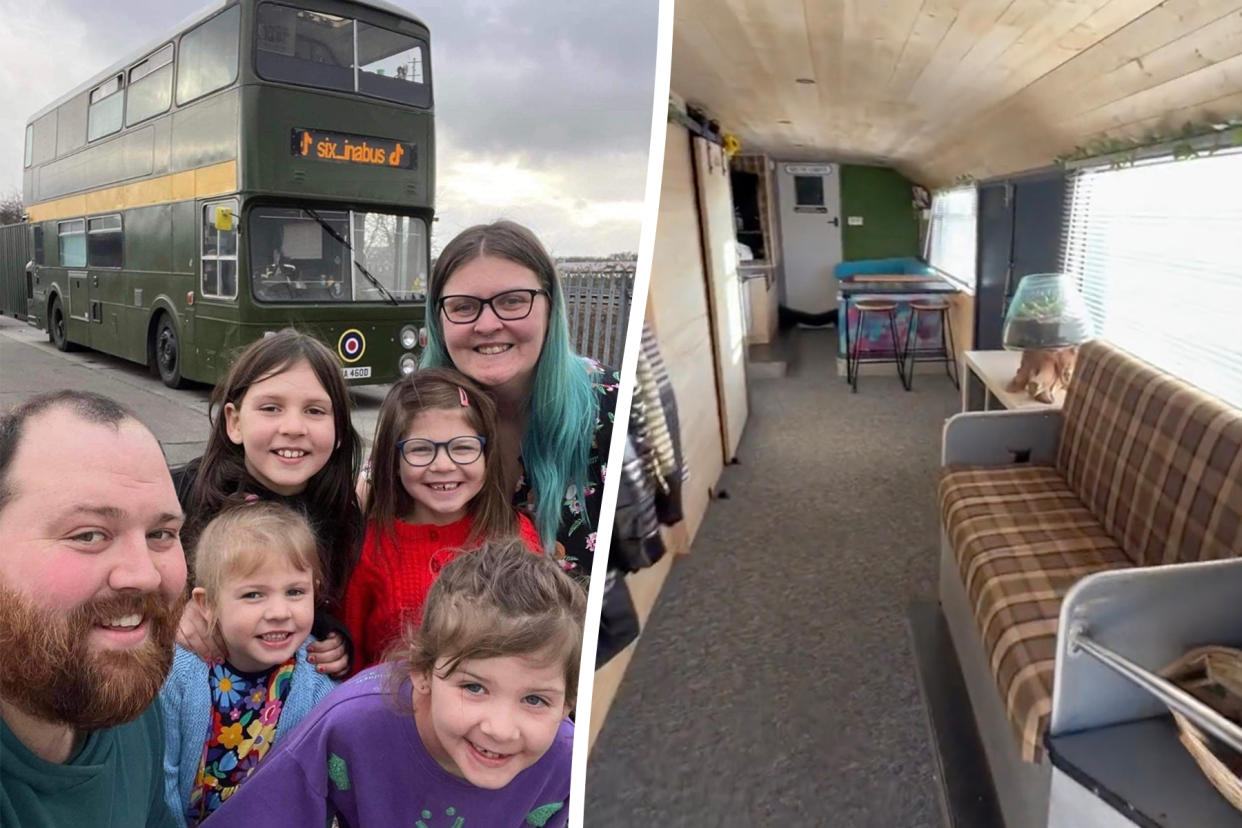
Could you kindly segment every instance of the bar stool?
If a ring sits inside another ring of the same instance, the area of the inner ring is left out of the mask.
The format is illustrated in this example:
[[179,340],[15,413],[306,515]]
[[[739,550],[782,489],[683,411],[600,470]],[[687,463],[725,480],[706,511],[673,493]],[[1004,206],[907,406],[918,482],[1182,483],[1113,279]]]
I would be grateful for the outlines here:
[[[943,360],[946,373],[953,382],[955,387],[960,389],[957,364],[951,329],[948,318],[949,302],[939,299],[917,299],[910,302],[910,318],[902,361],[904,365],[909,360],[908,368],[905,375],[908,379],[908,388],[912,388],[915,361]],[[918,317],[923,313],[937,313],[940,319],[940,344],[938,348],[918,348]]]
[[[847,376],[853,392],[857,392],[861,345],[866,326],[868,313],[887,315],[892,341],[892,356],[904,389],[909,390],[904,368],[904,359],[897,336],[896,311],[897,303],[892,300],[877,298],[863,298],[853,301],[853,307],[859,311],[857,331],[851,350],[847,352]],[[848,305],[846,309],[848,324]]]

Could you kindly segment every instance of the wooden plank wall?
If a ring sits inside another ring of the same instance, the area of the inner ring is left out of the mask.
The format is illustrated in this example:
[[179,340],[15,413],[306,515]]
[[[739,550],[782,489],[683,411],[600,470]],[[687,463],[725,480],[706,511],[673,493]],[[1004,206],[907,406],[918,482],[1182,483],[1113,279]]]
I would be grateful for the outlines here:
[[[688,551],[709,504],[711,492],[723,469],[722,442],[708,313],[708,302],[693,178],[689,135],[686,128],[670,123],[667,128],[663,179],[646,318],[655,333],[673,388],[677,404],[683,453],[690,475],[683,488],[684,522],[663,531],[669,554],[656,566],[626,578],[643,627],[676,556]],[[636,646],[632,645],[595,673],[589,743],[593,747]]]
[[1242,116],[1242,0],[729,0],[677,0],[671,80],[688,102],[702,106],[742,140],[744,150],[793,159],[837,158],[892,166],[925,186],[941,187],[963,174],[983,178],[1040,168],[1096,137],[1137,137],[1154,128],[1175,129],[1188,121]]

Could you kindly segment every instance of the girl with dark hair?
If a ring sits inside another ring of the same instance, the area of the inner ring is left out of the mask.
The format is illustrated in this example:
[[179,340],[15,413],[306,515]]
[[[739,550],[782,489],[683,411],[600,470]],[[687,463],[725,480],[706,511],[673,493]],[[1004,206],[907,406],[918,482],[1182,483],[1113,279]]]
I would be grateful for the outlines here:
[[461,551],[480,545],[485,540],[520,535],[531,551],[540,552],[540,541],[531,520],[515,511],[504,485],[505,473],[498,447],[495,402],[474,383],[452,369],[428,369],[403,378],[392,386],[381,408],[370,463],[373,482],[365,516],[367,529],[361,556],[350,579],[345,600],[344,619],[355,646],[354,669],[362,669],[380,661],[389,644],[398,639],[403,619],[419,617],[427,593],[441,569]]
[[[174,477],[187,518],[182,540],[192,567],[194,543],[203,526],[227,506],[253,497],[283,502],[305,515],[316,536],[323,580],[322,591],[316,590],[317,605],[313,630],[319,641],[310,646],[310,659],[326,675],[342,675],[348,667],[349,643],[339,621],[339,605],[362,534],[362,516],[352,484],[360,464],[361,442],[350,418],[351,401],[335,355],[315,338],[290,328],[251,343],[239,356],[222,382],[213,389],[209,406],[212,428],[204,454]],[[206,659],[220,656],[219,645],[209,633],[204,614],[191,602],[183,614],[177,642]]]
[[509,220],[469,228],[450,241],[439,256],[429,285],[427,307],[429,341],[422,360],[423,367],[452,366],[486,388],[497,401],[500,455],[507,471],[506,490],[514,493],[514,503],[532,513],[545,549],[556,548],[565,568],[585,577],[590,575],[619,378],[619,374],[575,353],[571,345],[564,293],[552,259],[532,231]]

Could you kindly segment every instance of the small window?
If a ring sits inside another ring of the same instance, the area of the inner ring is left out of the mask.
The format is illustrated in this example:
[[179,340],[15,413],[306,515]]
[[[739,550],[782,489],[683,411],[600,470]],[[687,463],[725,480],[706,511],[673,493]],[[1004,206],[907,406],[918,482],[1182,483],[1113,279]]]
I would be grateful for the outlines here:
[[88,141],[92,141],[118,131],[121,127],[124,101],[123,84],[123,75],[117,75],[92,90],[89,97],[88,130]]
[[[239,220],[237,213],[238,205],[236,199],[208,204],[203,206],[201,267],[202,271],[201,290],[204,297],[234,299],[237,294],[237,228]],[[218,208],[228,208],[233,214],[231,230],[221,231],[216,228],[216,216]]]
[[79,219],[58,223],[58,244],[60,265],[64,267],[86,267],[86,247],[85,220]]
[[33,124],[26,126],[25,139],[25,147],[24,166],[28,167],[32,164],[33,156]]
[[127,95],[126,125],[132,125],[169,110],[172,97],[173,63],[173,44],[168,44],[150,57],[131,68],[129,72],[129,89]]
[[36,224],[33,228],[34,252],[34,260],[36,264],[43,265],[46,263],[45,256],[43,228],[42,224]]
[[233,6],[182,36],[177,63],[177,104],[181,105],[209,93],[230,85],[236,80],[238,71],[238,48],[240,29],[240,7]]
[[87,263],[89,267],[118,268],[122,266],[122,223],[120,215],[110,215],[90,219],[87,224]]
[[825,207],[823,177],[819,175],[796,175],[794,179],[796,203],[797,207]]

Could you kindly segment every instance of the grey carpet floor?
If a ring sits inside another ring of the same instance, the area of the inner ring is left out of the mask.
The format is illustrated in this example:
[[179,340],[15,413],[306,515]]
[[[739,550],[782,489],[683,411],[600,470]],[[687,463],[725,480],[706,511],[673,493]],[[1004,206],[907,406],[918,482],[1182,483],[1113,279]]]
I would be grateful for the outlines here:
[[585,824],[589,828],[620,826],[939,826],[941,821],[932,752],[904,621],[906,604],[914,597],[934,595],[939,543],[935,495],[942,421],[960,408],[958,393],[945,375],[918,375],[912,392],[904,392],[895,376],[862,376],[857,395],[834,373],[835,330],[794,332],[789,376],[751,382],[751,413],[735,466],[728,467],[718,486],[730,495],[712,502],[689,555],[675,563],[592,754],[587,777]]

